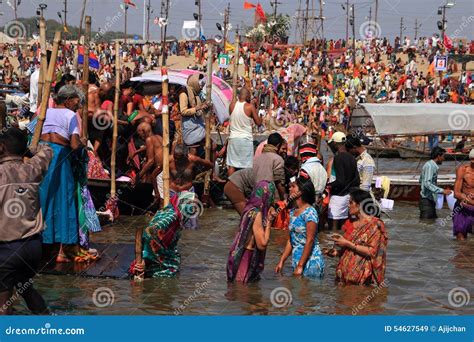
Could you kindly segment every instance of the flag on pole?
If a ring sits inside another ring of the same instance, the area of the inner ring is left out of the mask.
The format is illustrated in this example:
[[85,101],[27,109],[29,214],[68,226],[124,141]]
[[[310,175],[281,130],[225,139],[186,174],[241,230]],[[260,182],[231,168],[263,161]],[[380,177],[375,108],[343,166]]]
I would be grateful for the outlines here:
[[244,1],[244,10],[252,9],[256,8],[256,5],[253,4],[246,1]]
[[[92,68],[96,69],[100,69],[100,64],[97,56],[92,52],[90,52],[89,57],[89,66]],[[84,48],[83,46],[79,46],[78,52],[79,50],[78,59],[78,64],[82,65],[84,61]]]
[[231,51],[231,52],[235,51],[235,46],[231,44],[228,42],[226,42],[225,49],[226,52]]
[[130,0],[124,0],[124,4],[127,5],[128,5],[134,8],[137,8],[136,4],[132,3],[132,1]]
[[444,34],[444,40],[443,38],[444,42],[443,40],[444,46],[445,46],[447,50],[451,50],[453,47],[453,43],[451,39],[450,39],[448,35]]
[[258,3],[255,10],[257,15],[260,19],[262,21],[266,22],[266,16],[264,11],[260,3]]

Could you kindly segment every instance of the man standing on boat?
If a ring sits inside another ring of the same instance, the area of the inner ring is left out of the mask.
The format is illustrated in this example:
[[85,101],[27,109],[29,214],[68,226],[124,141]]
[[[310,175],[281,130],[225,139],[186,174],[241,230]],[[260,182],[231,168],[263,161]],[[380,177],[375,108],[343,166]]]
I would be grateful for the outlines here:
[[439,166],[442,164],[446,150],[440,147],[435,147],[431,152],[431,159],[424,164],[420,177],[420,182],[421,186],[419,207],[420,209],[420,219],[437,219],[436,208],[437,195],[441,194],[448,195],[452,192],[448,189],[443,189],[437,186],[437,182]]
[[467,236],[468,232],[472,234],[472,228],[474,224],[474,148],[469,152],[470,163],[466,165],[462,165],[457,169],[456,176],[456,180],[454,188],[454,195],[457,200],[453,212],[453,233],[457,240],[464,240]]

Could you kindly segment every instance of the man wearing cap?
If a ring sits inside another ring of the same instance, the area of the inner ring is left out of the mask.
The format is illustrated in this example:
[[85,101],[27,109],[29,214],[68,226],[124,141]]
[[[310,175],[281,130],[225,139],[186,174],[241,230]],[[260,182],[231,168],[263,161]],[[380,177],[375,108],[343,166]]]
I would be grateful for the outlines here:
[[300,147],[299,152],[301,159],[302,164],[300,172],[300,175],[307,175],[311,180],[314,186],[317,197],[321,196],[325,189],[327,181],[327,173],[325,169],[322,164],[322,162],[317,156],[317,148],[315,144],[310,143],[306,143]]
[[435,147],[431,152],[431,159],[424,164],[419,181],[421,185],[419,208],[420,208],[420,219],[437,219],[436,210],[436,203],[438,194],[450,195],[451,190],[441,188],[437,186],[437,181],[439,166],[442,164],[446,150],[440,147]]
[[330,200],[328,210],[328,227],[330,230],[335,229],[340,229],[348,217],[349,195],[349,189],[353,187],[359,187],[360,181],[356,160],[352,154],[348,153],[345,146],[346,140],[346,135],[342,132],[335,132],[328,143],[334,155],[333,161],[328,166],[330,193]]
[[466,165],[462,165],[457,169],[456,176],[456,180],[454,188],[454,196],[457,200],[453,212],[453,233],[457,240],[464,240],[467,236],[468,232],[472,234],[472,228],[474,224],[474,149],[471,149],[469,156],[470,160],[470,163]]

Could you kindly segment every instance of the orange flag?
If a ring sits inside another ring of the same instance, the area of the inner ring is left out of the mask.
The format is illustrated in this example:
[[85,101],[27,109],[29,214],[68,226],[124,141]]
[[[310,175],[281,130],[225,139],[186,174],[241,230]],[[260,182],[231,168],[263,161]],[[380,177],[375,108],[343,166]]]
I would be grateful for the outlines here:
[[263,8],[259,2],[256,7],[256,13],[259,17],[261,21],[266,21],[266,16],[264,11]]
[[244,1],[244,8],[245,10],[252,9],[256,8],[256,5],[253,4],[246,1]]
[[430,74],[434,76],[435,74],[435,64],[434,59],[433,61],[430,65],[427,72],[427,75],[431,75]]

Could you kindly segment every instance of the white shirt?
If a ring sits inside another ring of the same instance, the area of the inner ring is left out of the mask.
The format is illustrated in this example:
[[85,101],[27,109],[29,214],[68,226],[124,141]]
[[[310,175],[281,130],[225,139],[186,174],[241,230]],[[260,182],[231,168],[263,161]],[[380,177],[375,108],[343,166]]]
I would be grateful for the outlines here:
[[39,72],[39,69],[36,69],[33,73],[30,78],[30,90],[29,94],[30,112],[35,113],[37,109],[38,93]]
[[317,157],[312,157],[304,162],[301,167],[309,176],[314,186],[316,194],[321,194],[324,192],[326,185],[328,176],[326,171],[320,161]]

